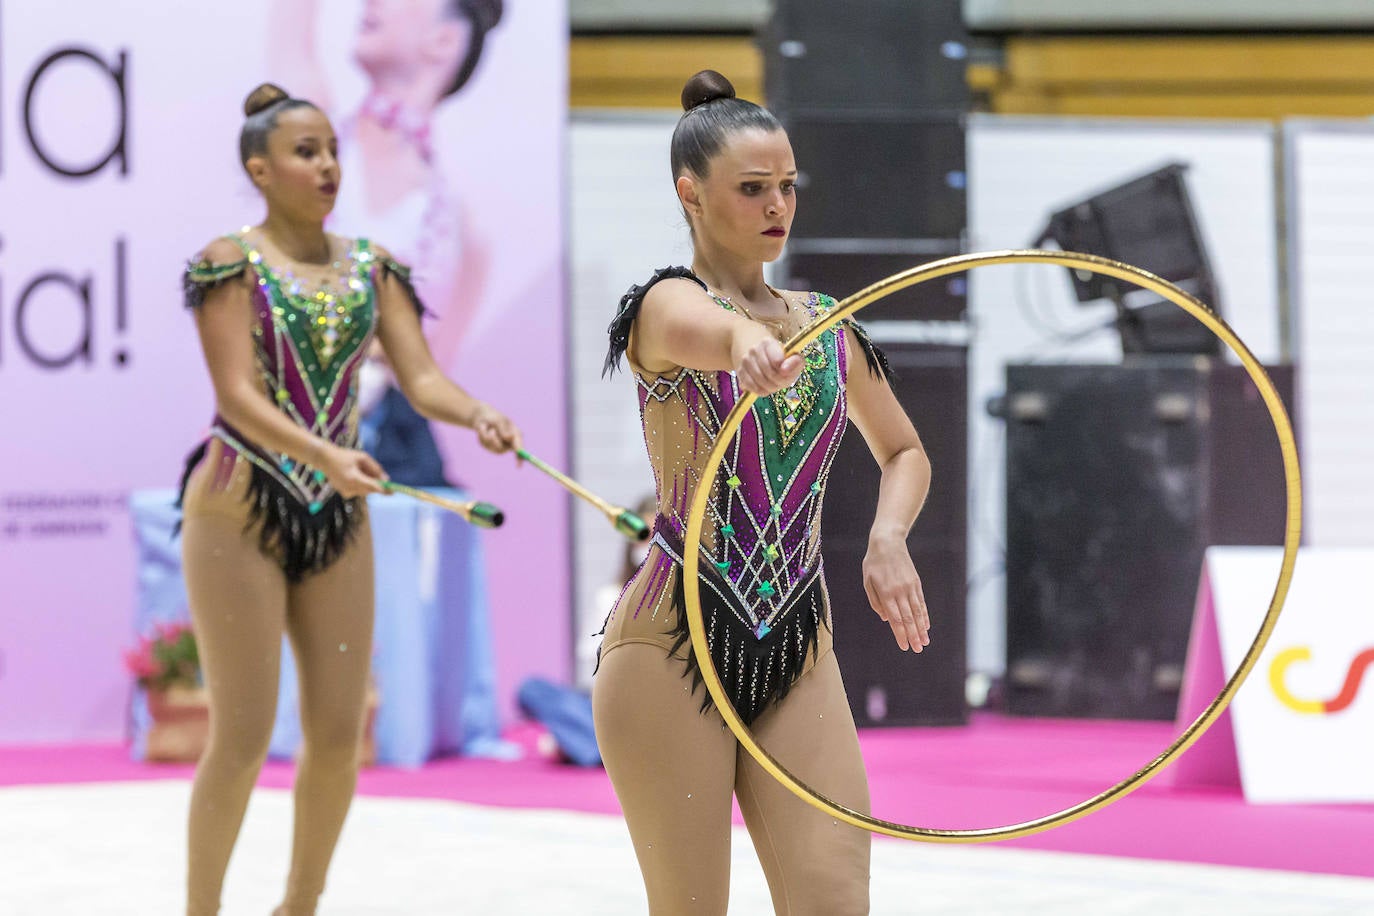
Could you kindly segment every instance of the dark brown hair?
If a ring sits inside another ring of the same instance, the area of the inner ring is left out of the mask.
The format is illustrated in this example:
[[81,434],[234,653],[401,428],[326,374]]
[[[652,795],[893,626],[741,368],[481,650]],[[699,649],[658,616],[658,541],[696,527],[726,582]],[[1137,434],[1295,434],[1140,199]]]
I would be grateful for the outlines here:
[[266,154],[268,137],[276,127],[279,116],[288,111],[303,107],[316,108],[315,104],[303,99],[293,98],[281,87],[271,83],[262,83],[247,96],[243,104],[245,119],[240,136],[240,149],[241,163],[245,166],[252,156]]
[[681,100],[684,111],[673,133],[670,150],[670,159],[674,179],[689,171],[699,177],[708,177],[711,159],[719,153],[731,133],[747,129],[758,129],[766,131],[782,131],[782,125],[770,112],[755,103],[737,98],[734,87],[726,77],[714,70],[703,70],[692,76],[682,90]]
[[487,33],[499,23],[503,14],[504,0],[449,0],[449,11],[451,15],[464,17],[469,21],[471,29],[467,52],[452,81],[441,96],[446,97],[457,93],[471,78],[481,58]]

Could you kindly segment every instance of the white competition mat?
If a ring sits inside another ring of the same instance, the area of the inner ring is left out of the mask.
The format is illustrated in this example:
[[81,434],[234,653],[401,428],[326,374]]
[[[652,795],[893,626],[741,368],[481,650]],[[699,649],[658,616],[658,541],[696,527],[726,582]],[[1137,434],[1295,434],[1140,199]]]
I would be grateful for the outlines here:
[[[628,833],[620,818],[557,811],[486,808],[447,801],[359,797],[349,815],[319,916],[448,916],[455,913],[643,915],[647,908]],[[998,916],[1090,914],[1298,916],[1374,914],[1374,880],[983,847],[937,847],[879,839],[873,846],[872,913]],[[183,780],[0,788],[0,913],[27,916],[80,913],[84,916],[178,916],[183,905],[185,818],[190,786]],[[285,791],[259,789],[253,797],[227,878],[223,916],[267,916],[283,887],[289,855],[291,799]],[[768,893],[746,832],[735,830],[731,913],[750,915],[771,913]]]

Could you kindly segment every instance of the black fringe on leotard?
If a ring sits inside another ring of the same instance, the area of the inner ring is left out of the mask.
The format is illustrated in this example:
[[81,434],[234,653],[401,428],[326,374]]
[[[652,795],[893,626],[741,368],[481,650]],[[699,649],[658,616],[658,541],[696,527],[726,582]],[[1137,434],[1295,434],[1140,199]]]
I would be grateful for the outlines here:
[[[263,554],[277,561],[290,583],[300,582],[308,575],[325,569],[341,556],[355,537],[362,518],[361,498],[346,498],[334,492],[315,513],[275,477],[256,464],[252,464],[248,495],[249,511],[245,532],[258,525],[259,547]],[[188,457],[181,481],[176,505],[181,508],[190,474],[204,457],[209,445],[208,440],[196,448]]]
[[[803,672],[807,662],[816,652],[820,627],[829,625],[821,569],[812,571],[809,582],[795,593],[785,614],[779,616],[779,623],[760,640],[743,621],[749,617],[728,585],[712,570],[701,567],[700,578],[701,609],[712,662],[730,700],[742,720],[749,725],[770,706],[783,701]],[[702,688],[702,713],[714,707],[709,692],[704,690],[703,678],[691,645],[691,634],[685,610],[682,569],[679,565],[672,601],[679,614],[671,633],[675,636],[670,655],[687,648],[684,677],[690,677],[692,691]],[[664,536],[678,557],[683,555],[679,546]],[[655,529],[666,533],[671,530],[665,522]]]
[[870,374],[886,381],[890,384],[895,380],[896,375],[885,352],[873,342],[866,329],[856,321],[852,319],[845,319],[843,323],[852,329],[863,352]]
[[388,257],[381,257],[380,261],[384,274],[395,278],[400,284],[420,317],[425,317],[429,314],[412,282],[410,268]]
[[[826,625],[822,590],[819,580],[793,598],[795,607],[761,640],[737,619],[729,592],[704,575],[701,584],[701,605],[711,657],[718,675],[735,710],[746,724],[750,724],[771,705],[782,702],[816,650],[820,626]],[[674,653],[685,646],[689,650],[684,677],[690,677],[693,691],[703,686],[702,713],[712,708],[712,699],[704,690],[702,674],[690,646],[690,633],[683,608],[682,577],[678,575],[674,598],[680,611],[675,631]]]

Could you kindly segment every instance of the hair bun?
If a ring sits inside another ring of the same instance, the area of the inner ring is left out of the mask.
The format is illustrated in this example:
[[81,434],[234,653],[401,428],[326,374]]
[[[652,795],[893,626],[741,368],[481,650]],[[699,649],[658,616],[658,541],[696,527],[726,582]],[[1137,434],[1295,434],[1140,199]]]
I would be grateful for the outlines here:
[[250,93],[244,101],[243,108],[245,116],[249,117],[283,100],[290,98],[289,94],[285,90],[273,83],[262,83]]
[[503,0],[460,0],[460,2],[452,2],[451,6],[461,8],[471,19],[475,27],[483,31],[489,31],[499,24],[502,18],[504,10]]
[[735,88],[728,79],[717,71],[707,69],[697,73],[688,80],[682,91],[681,100],[684,111],[690,111],[699,106],[721,98],[736,98]]

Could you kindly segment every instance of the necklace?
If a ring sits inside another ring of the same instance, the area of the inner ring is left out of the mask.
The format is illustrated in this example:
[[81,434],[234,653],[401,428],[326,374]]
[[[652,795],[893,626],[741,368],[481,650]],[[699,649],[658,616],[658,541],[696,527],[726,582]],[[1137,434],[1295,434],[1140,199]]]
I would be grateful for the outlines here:
[[264,257],[262,245],[255,245],[248,237],[253,228],[245,226],[240,236],[249,249],[248,257],[251,263],[272,275],[282,293],[290,297],[303,300],[314,300],[331,308],[337,300],[359,292],[363,286],[355,271],[358,260],[357,244],[346,246],[343,251],[337,251],[331,239],[330,261],[321,263],[303,262],[292,258],[279,248],[263,230],[256,234],[284,259],[276,264]]
[[771,294],[783,302],[786,314],[776,317],[755,317],[743,303],[733,303],[733,297],[722,295],[708,287],[709,294],[732,308],[736,308],[743,312],[744,316],[753,321],[771,326],[775,328],[780,328],[786,324],[791,316],[792,308],[788,299],[769,286],[767,288]]
[[427,114],[379,92],[374,92],[365,97],[359,112],[375,120],[384,128],[395,131],[414,147],[426,163],[431,163],[433,158],[430,121]]

